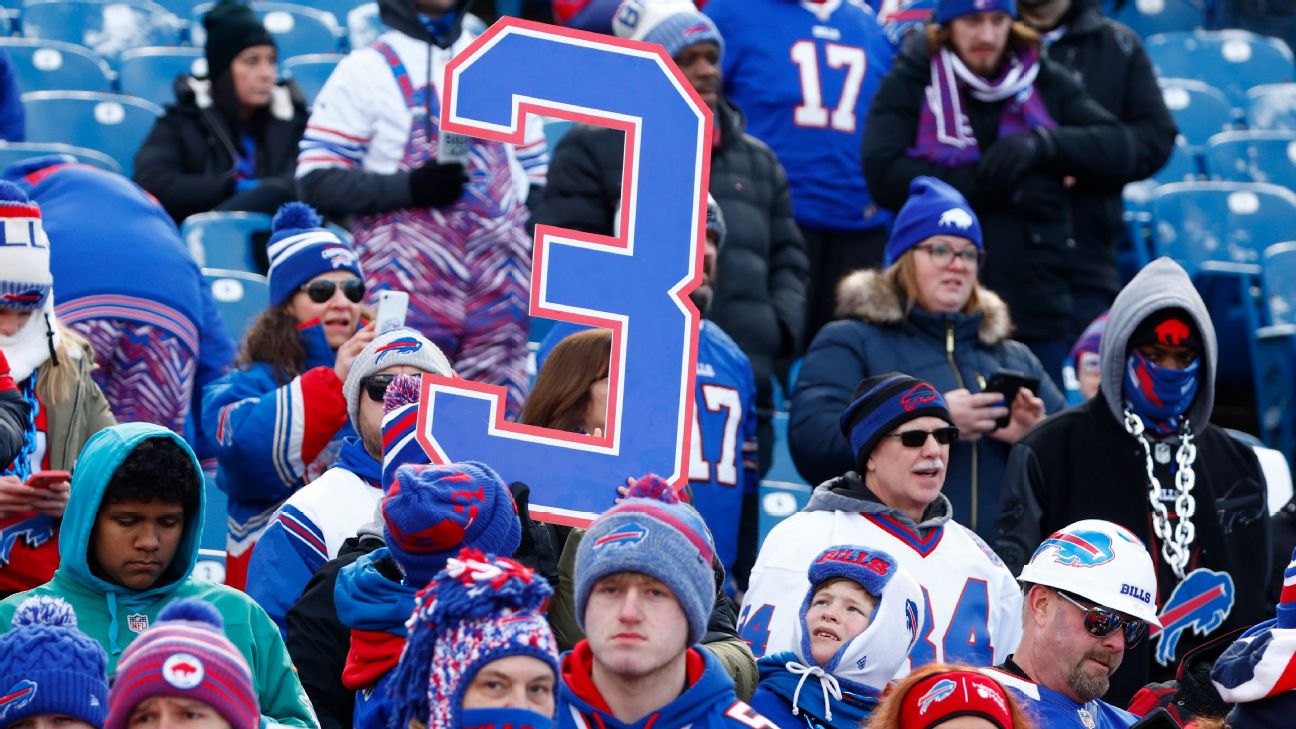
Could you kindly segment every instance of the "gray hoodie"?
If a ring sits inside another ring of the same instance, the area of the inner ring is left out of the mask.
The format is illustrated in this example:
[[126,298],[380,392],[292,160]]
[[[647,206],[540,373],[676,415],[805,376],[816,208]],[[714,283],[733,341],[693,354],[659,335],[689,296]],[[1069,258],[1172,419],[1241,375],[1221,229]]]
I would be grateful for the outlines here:
[[1213,408],[1214,384],[1218,355],[1215,331],[1205,305],[1184,269],[1170,258],[1162,257],[1145,266],[1120,292],[1112,306],[1103,333],[1100,350],[1101,378],[1100,391],[1117,422],[1123,422],[1123,386],[1129,339],[1140,324],[1155,312],[1172,308],[1181,308],[1191,316],[1201,334],[1204,349],[1197,395],[1186,414],[1189,422],[1199,431],[1208,421]]

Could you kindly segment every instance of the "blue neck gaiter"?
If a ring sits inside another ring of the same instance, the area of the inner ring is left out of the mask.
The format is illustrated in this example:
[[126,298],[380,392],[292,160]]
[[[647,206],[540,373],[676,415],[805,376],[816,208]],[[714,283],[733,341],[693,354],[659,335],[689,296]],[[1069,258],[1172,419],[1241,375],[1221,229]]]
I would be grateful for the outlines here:
[[1130,410],[1141,417],[1148,428],[1161,435],[1166,435],[1177,430],[1183,415],[1191,405],[1197,393],[1199,382],[1200,358],[1183,370],[1177,370],[1156,366],[1136,350],[1131,350],[1125,368],[1124,389],[1125,401]]

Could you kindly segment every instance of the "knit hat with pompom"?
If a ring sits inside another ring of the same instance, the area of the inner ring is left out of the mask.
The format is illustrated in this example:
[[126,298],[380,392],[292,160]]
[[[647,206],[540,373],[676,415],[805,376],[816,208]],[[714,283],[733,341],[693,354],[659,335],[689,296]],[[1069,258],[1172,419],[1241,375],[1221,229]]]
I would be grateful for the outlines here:
[[75,612],[67,602],[58,597],[40,596],[24,600],[13,614],[11,630],[0,636],[0,727],[6,727],[35,716],[54,714],[70,716],[88,723],[97,729],[104,725],[108,700],[105,652],[99,643],[78,629]]
[[289,202],[280,207],[273,220],[271,235],[267,244],[271,306],[279,306],[289,299],[302,285],[323,274],[338,270],[348,270],[363,280],[363,274],[355,251],[351,245],[323,226],[323,221],[313,208],[302,202]]

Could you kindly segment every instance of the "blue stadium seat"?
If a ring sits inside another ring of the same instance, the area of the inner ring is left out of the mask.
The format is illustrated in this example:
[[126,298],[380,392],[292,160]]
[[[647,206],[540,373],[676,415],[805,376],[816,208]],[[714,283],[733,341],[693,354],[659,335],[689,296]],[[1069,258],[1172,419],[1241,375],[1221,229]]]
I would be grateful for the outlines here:
[[1207,262],[1222,263],[1259,264],[1264,248],[1292,237],[1292,221],[1296,221],[1296,193],[1278,186],[1264,183],[1212,182],[1188,182],[1163,185],[1152,194],[1151,205],[1154,221],[1153,237],[1158,255],[1166,255],[1176,259],[1192,274],[1197,274]]
[[1260,84],[1292,82],[1296,73],[1292,52],[1282,40],[1238,30],[1161,33],[1148,38],[1146,44],[1148,55],[1162,78],[1188,78],[1208,83],[1222,91],[1234,107],[1241,110],[1246,108],[1248,88]]
[[354,50],[366,47],[373,42],[387,29],[380,19],[377,2],[369,2],[356,7],[346,15],[346,30],[349,48]]
[[1296,131],[1296,82],[1283,84],[1264,84],[1251,88],[1248,94],[1248,102],[1246,112],[1247,127],[1254,130],[1289,131]]
[[241,341],[249,325],[262,312],[269,307],[269,281],[262,275],[242,271],[211,268],[203,268],[203,275],[208,284],[217,307],[228,330],[235,341]]
[[0,141],[0,170],[22,161],[40,157],[59,155],[71,162],[78,162],[119,174],[121,173],[121,167],[114,159],[99,151],[65,144],[51,143],[12,142]]
[[[319,53],[337,53],[340,48],[341,30],[332,15],[309,6],[283,2],[252,2],[251,6],[275,40],[280,58]],[[190,36],[194,47],[202,47],[205,41],[205,32],[202,27],[201,18],[213,7],[213,3],[207,2],[194,7],[191,16]]]
[[66,41],[87,47],[115,68],[122,52],[139,47],[178,45],[182,42],[185,22],[161,6],[147,0],[114,0],[110,3],[102,0],[27,0],[21,12],[21,28],[23,37]]
[[272,217],[263,213],[237,212],[209,212],[190,216],[181,223],[180,232],[191,254],[200,266],[255,274],[259,270],[253,251],[253,236],[258,233],[269,233],[271,226]]
[[546,119],[544,123],[544,134],[548,148],[551,157],[559,142],[571,127],[574,126],[574,122],[562,119]]
[[371,0],[315,0],[310,3],[312,7],[320,11],[331,14],[340,28],[346,23],[347,15],[353,10]]
[[1262,279],[1268,324],[1296,325],[1296,242],[1286,241],[1266,248],[1263,254],[1263,274]]
[[0,38],[0,45],[10,56],[19,89],[24,92],[48,90],[72,90],[102,92],[110,92],[112,71],[105,62],[91,51],[78,45],[52,40],[13,38]]
[[286,78],[294,81],[304,94],[308,105],[313,104],[314,100],[337,64],[344,57],[340,54],[311,54],[289,58],[281,64],[282,75]]
[[1140,37],[1145,38],[1157,33],[1175,31],[1190,31],[1204,26],[1204,12],[1200,4],[1191,0],[1128,0],[1117,10],[1106,9],[1109,16],[1133,29]]
[[1289,241],[1272,245],[1264,251],[1262,278],[1267,324],[1256,329],[1253,344],[1254,378],[1261,436],[1266,444],[1282,452],[1290,463],[1296,455],[1296,421],[1291,416],[1296,407],[1296,242]]
[[1203,82],[1186,79],[1160,79],[1160,84],[1164,102],[1171,113],[1179,130],[1182,141],[1195,153],[1202,149],[1210,137],[1222,131],[1228,131],[1232,129],[1233,115],[1231,104],[1221,91]]
[[1296,132],[1236,131],[1216,135],[1210,139],[1207,150],[1207,165],[1211,179],[1244,182],[1268,182],[1296,190]]
[[772,422],[775,438],[771,467],[763,479],[759,489],[760,512],[759,521],[759,539],[762,544],[769,530],[780,521],[801,509],[809,499],[812,488],[800,475],[793,465],[788,444],[788,423],[789,415],[785,412],[777,412],[773,415]]
[[195,48],[171,47],[150,47],[130,50],[121,55],[118,85],[123,93],[148,100],[161,106],[172,104],[176,99],[174,88],[177,76],[184,74],[206,77],[206,60],[202,50]]
[[69,143],[101,151],[114,159],[121,167],[123,174],[129,177],[132,173],[134,156],[163,110],[156,104],[130,96],[84,92],[42,91],[22,95],[28,140],[34,142],[56,142]]

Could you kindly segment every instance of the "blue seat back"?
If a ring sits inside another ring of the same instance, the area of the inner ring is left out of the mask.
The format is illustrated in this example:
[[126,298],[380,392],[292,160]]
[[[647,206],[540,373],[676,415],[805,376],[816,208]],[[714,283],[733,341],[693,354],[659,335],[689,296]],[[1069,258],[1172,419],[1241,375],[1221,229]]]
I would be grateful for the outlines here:
[[1149,37],[1146,44],[1148,54],[1160,76],[1164,78],[1184,78],[1202,81],[1220,89],[1234,106],[1240,110],[1247,106],[1247,91],[1254,85],[1291,82],[1296,71],[1291,50],[1281,40],[1239,30],[1213,31],[1199,31],[1162,33]]
[[369,2],[360,5],[349,12],[346,17],[346,30],[349,48],[354,50],[366,47],[373,42],[387,29],[380,17],[377,2]]
[[134,156],[162,112],[162,108],[150,102],[130,96],[84,92],[42,91],[22,95],[26,121],[28,141],[69,143],[101,151],[117,161],[126,177],[132,176]]
[[1203,148],[1211,136],[1232,129],[1233,115],[1231,104],[1221,91],[1203,82],[1186,79],[1162,79],[1160,83],[1163,99],[1174,119],[1182,140],[1194,153]]
[[18,86],[22,91],[71,90],[106,92],[111,90],[111,70],[106,62],[89,50],[74,44],[51,40],[15,38],[0,38],[0,45],[10,56]]
[[344,57],[340,54],[310,54],[287,59],[282,64],[282,73],[285,78],[293,80],[302,91],[306,99],[308,106],[312,104],[339,61]]
[[1200,4],[1191,0],[1161,0],[1155,1],[1129,0],[1118,9],[1109,11],[1108,16],[1128,26],[1143,38],[1159,33],[1173,31],[1188,31],[1202,27],[1204,23],[1204,12]]
[[203,274],[212,294],[213,299],[232,338],[237,342],[241,342],[247,329],[257,316],[269,307],[270,293],[268,281],[264,276],[244,271],[204,268]]
[[147,0],[115,0],[108,2],[89,0],[28,0],[22,9],[21,24],[23,37],[65,41],[88,47],[115,69],[122,53],[129,49],[150,46],[173,46],[182,43],[185,22],[162,7]]
[[1207,182],[1164,184],[1152,196],[1153,238],[1157,255],[1167,255],[1179,261],[1192,276],[1207,262],[1259,264],[1262,252],[1269,246],[1291,238],[1296,217],[1296,193],[1279,186],[1261,183]]
[[152,47],[129,50],[121,56],[119,75],[119,87],[123,93],[142,98],[162,106],[176,102],[175,87],[176,78],[181,75],[206,76],[206,60],[202,49],[175,47]]
[[180,232],[190,252],[201,267],[255,273],[259,270],[253,251],[253,236],[258,233],[269,233],[271,226],[272,217],[263,213],[239,212],[209,212],[190,216],[181,223]]
[[[1296,241],[1286,241],[1266,248],[1263,255],[1262,281],[1269,322],[1275,324],[1296,325]],[[1296,363],[1291,364],[1296,370]]]
[[1296,190],[1296,132],[1238,131],[1223,133],[1212,137],[1207,148],[1208,169],[1212,179],[1245,182],[1268,182]]
[[1296,131],[1296,82],[1283,84],[1266,84],[1253,87],[1248,93],[1246,121],[1249,130]]
[[53,155],[61,156],[72,162],[78,162],[116,173],[121,174],[121,167],[115,160],[103,153],[95,150],[57,143],[9,142],[0,141],[0,171],[16,163],[35,158]]
[[[341,30],[332,15],[309,6],[278,2],[254,2],[249,4],[261,20],[267,31],[274,37],[280,59],[301,55],[338,52],[340,48]],[[209,2],[194,6],[191,16],[190,36],[194,46],[202,47],[205,41],[205,32],[202,27],[201,19],[214,5]]]

